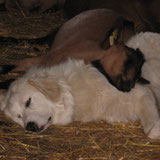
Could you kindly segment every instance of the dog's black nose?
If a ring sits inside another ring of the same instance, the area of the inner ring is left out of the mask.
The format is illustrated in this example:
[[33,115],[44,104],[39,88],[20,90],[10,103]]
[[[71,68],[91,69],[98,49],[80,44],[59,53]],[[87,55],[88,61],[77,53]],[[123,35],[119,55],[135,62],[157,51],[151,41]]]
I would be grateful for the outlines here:
[[37,127],[36,123],[32,122],[28,122],[26,128],[26,130],[34,132],[37,132],[38,130],[38,125]]
[[28,122],[26,128],[26,130],[34,132],[41,132],[39,131],[43,130],[44,126],[43,126],[39,128],[37,124],[33,122]]

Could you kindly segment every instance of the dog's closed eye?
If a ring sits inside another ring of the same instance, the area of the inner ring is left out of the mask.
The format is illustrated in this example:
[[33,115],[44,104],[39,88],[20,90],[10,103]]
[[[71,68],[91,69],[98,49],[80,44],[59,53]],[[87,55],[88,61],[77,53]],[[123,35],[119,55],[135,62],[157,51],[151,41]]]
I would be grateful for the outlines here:
[[26,101],[25,106],[27,108],[30,106],[31,102],[31,97]]
[[51,116],[48,118],[48,122],[51,121],[52,117]]
[[19,114],[17,117],[20,119],[23,117]]

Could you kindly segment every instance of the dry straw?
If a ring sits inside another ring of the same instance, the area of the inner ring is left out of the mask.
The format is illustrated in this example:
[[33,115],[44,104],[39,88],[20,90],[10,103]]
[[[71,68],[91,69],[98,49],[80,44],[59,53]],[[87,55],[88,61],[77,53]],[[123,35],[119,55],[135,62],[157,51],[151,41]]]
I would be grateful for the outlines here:
[[[118,123],[111,125],[103,122],[95,123],[88,123],[76,122],[66,126],[50,126],[47,130],[40,134],[26,131],[18,125],[9,119],[0,111],[0,160],[160,160],[160,140],[150,140],[144,135],[143,130],[139,122],[131,122],[126,124],[122,123]],[[65,21],[62,17],[62,12],[52,13],[54,12],[44,13],[33,13],[24,16],[21,10],[15,7],[10,9],[6,12],[0,12],[0,35],[4,37],[12,37],[21,39],[19,43],[9,42],[4,44],[0,44],[0,55],[1,63],[9,63],[16,59],[21,59],[25,57],[37,56],[46,52],[46,45],[31,44],[26,41],[22,41],[22,39],[30,39],[42,37],[48,33],[51,29],[61,25]],[[1,80],[18,77],[21,74],[9,73],[11,74],[0,76]]]
[[135,160],[141,159],[148,160],[160,159],[160,140],[151,140],[146,137],[143,132],[142,128],[138,122],[130,122],[126,124],[122,123],[117,123],[113,125],[108,124],[103,122],[93,123],[89,123],[75,122],[69,125],[65,126],[52,126],[42,133],[39,134],[26,131],[18,125],[13,122],[5,117],[6,116],[0,113],[0,159],[7,159],[38,160],[45,159],[49,160],[53,159],[76,160],[76,159],[83,160],[110,160],[136,159]]

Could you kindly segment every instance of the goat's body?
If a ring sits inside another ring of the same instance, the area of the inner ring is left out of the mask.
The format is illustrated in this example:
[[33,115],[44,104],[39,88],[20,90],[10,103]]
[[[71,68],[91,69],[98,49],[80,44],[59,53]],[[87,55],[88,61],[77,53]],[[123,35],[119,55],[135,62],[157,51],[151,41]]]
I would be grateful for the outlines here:
[[[103,50],[100,45],[105,38],[108,31],[111,29],[118,17],[119,16],[115,13],[109,10],[103,9],[98,9],[96,10],[88,11],[80,14],[65,23],[60,29],[56,35],[56,36],[49,52],[49,53],[43,56],[35,58],[26,59],[21,61],[17,63],[19,67],[15,69],[18,70],[25,70],[34,64],[38,64],[42,66],[46,65],[51,66],[63,61],[69,57],[82,59],[86,62],[89,63],[92,61],[101,59],[105,54],[106,56],[109,51],[107,50]],[[122,34],[120,43],[126,42],[134,33],[135,32],[131,29],[126,28]],[[107,47],[106,45],[106,49],[111,47],[109,43]],[[123,57],[121,54],[119,56]]]
[[[75,58],[83,59],[85,62],[89,62],[100,59],[105,55],[107,51],[102,49],[100,45],[101,43],[105,38],[107,33],[112,27],[115,23],[118,17],[119,16],[115,13],[109,10],[103,9],[88,11],[81,14],[75,17],[68,21],[61,27],[54,40],[50,50],[48,56],[46,56],[47,60],[45,58],[41,59],[41,65],[47,64],[47,65],[51,64],[52,65],[62,61],[68,58],[68,57]],[[122,36],[124,39],[120,41],[125,42],[126,42],[131,35],[133,34],[131,30],[129,34],[130,35]],[[110,48],[109,43],[107,47],[108,48]]]
[[[109,41],[109,36],[108,38],[108,42],[106,45],[107,50],[101,49],[101,44],[105,38],[107,33],[114,25],[119,15],[109,10],[103,9],[96,9],[98,10],[93,10],[82,13],[78,15],[64,24],[60,29],[56,36],[49,53],[43,56],[34,58],[25,59],[17,63],[19,67],[15,70],[25,70],[29,67],[35,64],[42,66],[52,66],[60,63],[69,58],[81,59],[85,61],[85,63],[90,63],[97,60],[99,61],[102,67],[109,78],[111,83],[119,89],[123,91],[130,91],[133,87],[135,83],[136,71],[140,69],[143,62],[143,57],[141,53],[139,54],[137,51],[126,48],[123,43],[127,41],[133,34],[133,29],[127,26],[123,28],[121,33],[120,42],[116,45],[110,46]],[[128,67],[125,66],[128,60],[133,64]],[[131,74],[130,70],[134,71]],[[131,56],[137,56],[134,58]]]

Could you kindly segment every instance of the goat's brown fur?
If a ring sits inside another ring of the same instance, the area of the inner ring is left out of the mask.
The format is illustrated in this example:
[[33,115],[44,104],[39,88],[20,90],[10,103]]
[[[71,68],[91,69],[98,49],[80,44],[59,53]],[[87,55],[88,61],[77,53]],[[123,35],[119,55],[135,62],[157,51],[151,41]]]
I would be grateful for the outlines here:
[[[108,50],[103,50],[100,45],[105,38],[106,32],[108,32],[114,25],[116,21],[119,16],[115,13],[111,11],[104,9],[96,9],[98,10],[89,11],[81,14],[75,17],[64,24],[59,31],[56,36],[49,53],[43,56],[35,58],[25,59],[15,64],[18,66],[15,70],[25,70],[34,64],[41,66],[51,66],[59,63],[65,60],[69,57],[73,58],[82,59],[87,63],[91,63],[92,61],[99,60],[103,68],[110,78],[112,83],[119,89],[124,91],[128,91],[135,85],[136,70],[140,70],[139,69],[141,65],[134,65],[137,64],[141,64],[143,60],[143,55],[141,58],[137,58],[137,62],[134,62],[131,68],[124,67],[124,65],[128,59],[127,51],[124,45],[128,38],[134,34],[133,30],[127,27],[122,28],[122,31],[120,35],[120,42],[116,45],[111,46],[107,46]],[[121,83],[117,83],[117,77],[121,77]],[[134,73],[126,72],[132,68],[135,72]],[[125,88],[125,83],[130,83],[129,87]],[[136,53],[130,53],[131,55],[134,54],[136,55]]]

